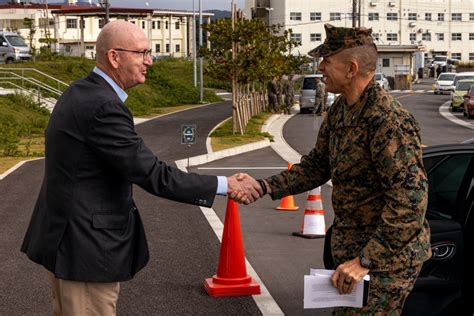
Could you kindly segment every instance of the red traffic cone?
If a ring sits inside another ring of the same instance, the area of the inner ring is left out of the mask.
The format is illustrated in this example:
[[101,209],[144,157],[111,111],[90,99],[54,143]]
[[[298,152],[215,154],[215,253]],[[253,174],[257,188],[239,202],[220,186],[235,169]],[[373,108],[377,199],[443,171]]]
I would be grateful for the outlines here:
[[301,226],[301,232],[294,232],[292,235],[307,238],[320,238],[325,237],[325,226],[324,211],[322,206],[320,186],[308,192],[307,202],[307,206],[304,213],[304,217],[303,222]]
[[[280,205],[275,208],[276,210],[287,211],[295,211],[299,209],[298,205],[297,207],[296,205],[295,207],[293,195],[289,195],[281,199]],[[292,165],[291,163],[288,163],[288,170],[291,169]]]
[[227,204],[225,220],[219,259],[217,274],[210,278],[205,279],[204,286],[207,293],[211,296],[235,296],[260,294],[260,286],[247,274],[246,267],[241,229],[237,203],[229,198]]

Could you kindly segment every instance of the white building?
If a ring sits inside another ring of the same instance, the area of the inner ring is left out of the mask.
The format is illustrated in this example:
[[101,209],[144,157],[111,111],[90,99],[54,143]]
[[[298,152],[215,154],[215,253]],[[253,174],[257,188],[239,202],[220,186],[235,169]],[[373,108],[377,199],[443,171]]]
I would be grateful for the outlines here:
[[[416,45],[425,51],[425,56],[445,55],[451,58],[466,60],[474,60],[474,0],[359,0],[360,6],[360,26],[368,27],[373,29],[373,35],[377,40],[377,44],[382,46],[393,45],[411,46]],[[322,43],[325,39],[324,24],[330,23],[336,26],[352,27],[352,0],[246,0],[244,11],[247,17],[259,18],[270,24],[281,24],[286,29],[292,29],[293,33],[292,37],[303,44],[297,48],[302,55]]]
[[[58,41],[52,47],[54,51],[67,55],[93,58],[95,54],[95,41],[104,24],[105,12],[102,8],[95,6],[72,6],[33,4],[15,4],[13,5],[0,5],[0,29],[18,32],[29,44],[31,39],[31,45],[37,49],[46,44],[40,42],[45,38],[47,33]],[[110,7],[110,20],[124,18],[140,26],[144,31],[150,41],[150,46],[153,56],[158,57],[162,56],[187,57],[192,54],[193,31],[192,27],[193,13],[188,11],[152,9],[120,8]],[[31,36],[30,30],[24,23],[24,18],[33,19],[36,32]],[[203,23],[209,23],[212,13],[203,13]]]

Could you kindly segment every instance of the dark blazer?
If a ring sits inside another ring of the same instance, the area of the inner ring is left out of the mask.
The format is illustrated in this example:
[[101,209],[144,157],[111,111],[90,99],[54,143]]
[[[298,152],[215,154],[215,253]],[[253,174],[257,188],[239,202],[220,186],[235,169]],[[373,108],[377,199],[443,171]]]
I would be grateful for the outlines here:
[[46,130],[46,151],[44,179],[21,250],[27,254],[30,259],[51,271],[59,278],[71,280],[97,282],[113,282],[129,280],[148,262],[149,256],[147,243],[141,219],[132,197],[132,184],[136,184],[154,195],[181,202],[209,207],[213,204],[217,186],[217,177],[183,172],[160,161],[147,147],[135,131],[132,115],[109,84],[100,76],[92,72],[88,77],[74,82],[62,95],[55,107]]

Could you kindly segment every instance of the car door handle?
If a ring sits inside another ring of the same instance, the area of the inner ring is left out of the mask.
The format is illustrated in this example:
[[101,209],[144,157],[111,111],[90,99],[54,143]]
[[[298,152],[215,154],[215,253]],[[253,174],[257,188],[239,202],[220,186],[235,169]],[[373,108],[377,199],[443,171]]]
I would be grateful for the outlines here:
[[454,242],[445,242],[434,245],[432,245],[432,259],[435,260],[447,260],[452,258],[455,252],[456,248],[456,246]]

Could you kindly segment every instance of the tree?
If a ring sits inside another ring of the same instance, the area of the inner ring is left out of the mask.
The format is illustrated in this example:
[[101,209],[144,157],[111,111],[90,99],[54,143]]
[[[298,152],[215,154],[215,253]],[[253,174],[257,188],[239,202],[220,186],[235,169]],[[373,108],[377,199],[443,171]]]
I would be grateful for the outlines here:
[[[203,47],[200,51],[201,56],[207,57],[206,73],[216,79],[220,80],[233,81],[233,94],[238,96],[233,98],[234,132],[238,131],[243,135],[244,127],[250,118],[248,114],[254,115],[263,110],[264,106],[258,106],[254,109],[248,109],[237,103],[241,100],[250,105],[258,101],[246,101],[258,99],[254,96],[248,96],[251,85],[252,91],[265,89],[265,83],[273,76],[279,76],[297,71],[306,60],[300,56],[291,56],[291,50],[301,44],[290,39],[291,30],[282,32],[280,26],[267,27],[262,21],[258,20],[237,19],[232,26],[232,19],[219,19],[202,27],[210,33],[209,38],[211,48]],[[245,86],[247,93],[241,92]]]
[[34,36],[36,32],[35,24],[34,23],[34,19],[28,18],[25,17],[23,23],[28,29],[29,31],[27,39],[29,40],[29,46],[33,55],[35,52],[35,47],[33,43]]

